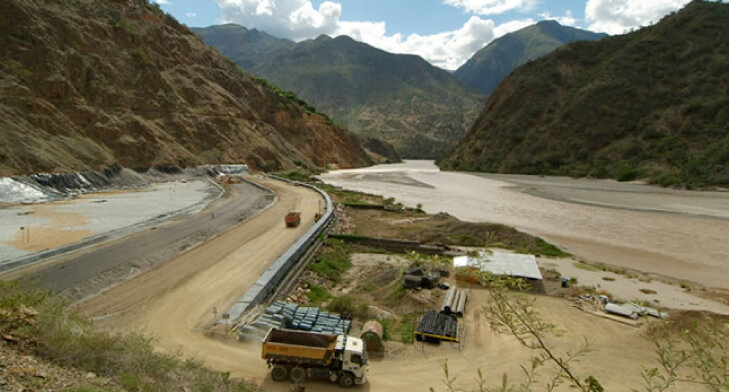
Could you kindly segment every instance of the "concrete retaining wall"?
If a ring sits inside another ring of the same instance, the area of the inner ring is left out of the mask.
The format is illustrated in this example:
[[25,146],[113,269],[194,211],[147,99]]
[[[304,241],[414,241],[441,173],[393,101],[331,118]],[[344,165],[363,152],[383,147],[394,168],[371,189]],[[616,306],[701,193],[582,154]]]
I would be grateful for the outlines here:
[[321,219],[316,223],[267,269],[249,289],[230,309],[227,313],[227,319],[220,320],[221,323],[236,324],[245,313],[258,304],[263,302],[270,297],[277,287],[296,264],[304,253],[313,245],[335,217],[333,202],[327,193],[312,185],[292,181],[274,176],[270,177],[300,186],[311,188],[322,195],[326,202],[326,211]]

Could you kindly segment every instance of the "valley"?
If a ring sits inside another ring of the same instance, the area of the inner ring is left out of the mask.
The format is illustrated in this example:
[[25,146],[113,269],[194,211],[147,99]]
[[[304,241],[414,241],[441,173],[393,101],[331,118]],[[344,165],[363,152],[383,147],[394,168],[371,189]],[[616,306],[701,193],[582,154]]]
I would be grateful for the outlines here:
[[568,6],[558,2],[388,1],[223,0],[188,2],[173,0],[4,0],[0,10],[0,390],[16,392],[126,392],[399,391],[602,392],[606,391],[689,392],[729,390],[729,98],[729,4],[709,1],[635,3],[628,0],[584,0]]

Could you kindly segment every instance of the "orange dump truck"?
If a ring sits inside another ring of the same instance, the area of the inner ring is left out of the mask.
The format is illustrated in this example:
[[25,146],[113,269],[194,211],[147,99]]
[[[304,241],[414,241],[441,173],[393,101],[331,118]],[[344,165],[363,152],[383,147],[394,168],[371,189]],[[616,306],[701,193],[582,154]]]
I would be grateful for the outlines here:
[[290,211],[285,217],[285,221],[286,227],[298,227],[301,221],[301,213],[298,211]]
[[272,369],[271,374],[273,381],[284,381],[288,379],[295,383],[302,383],[308,378],[325,378],[333,382],[338,382],[340,386],[347,387],[365,383],[368,370],[367,354],[362,340],[351,336],[272,328],[263,339],[262,350],[262,357]]

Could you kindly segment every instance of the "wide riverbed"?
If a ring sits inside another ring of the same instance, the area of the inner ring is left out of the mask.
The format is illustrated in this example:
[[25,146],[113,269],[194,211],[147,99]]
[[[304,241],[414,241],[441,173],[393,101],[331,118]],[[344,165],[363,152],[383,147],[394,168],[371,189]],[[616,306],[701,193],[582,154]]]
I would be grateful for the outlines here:
[[361,169],[333,171],[320,176],[325,182],[349,189],[392,197],[409,206],[420,204],[429,213],[446,212],[463,220],[503,223],[542,237],[576,255],[592,261],[599,261],[722,288],[729,287],[729,192],[703,192],[672,190],[652,186],[603,180],[578,179],[516,175],[500,175],[442,172],[430,161],[407,161],[401,164],[381,165]]

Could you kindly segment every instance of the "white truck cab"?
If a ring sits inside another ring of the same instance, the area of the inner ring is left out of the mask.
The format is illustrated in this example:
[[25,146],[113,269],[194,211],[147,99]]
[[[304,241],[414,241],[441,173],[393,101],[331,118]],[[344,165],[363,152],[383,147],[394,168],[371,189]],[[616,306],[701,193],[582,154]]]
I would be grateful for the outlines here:
[[355,384],[364,384],[366,381],[368,369],[368,362],[367,353],[362,339],[356,338],[349,336],[339,335],[344,341],[343,360],[342,369],[351,372],[355,377]]

